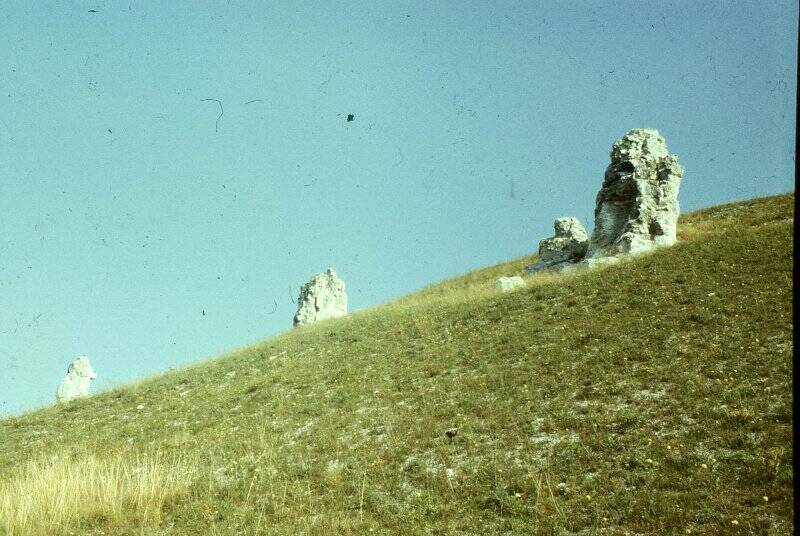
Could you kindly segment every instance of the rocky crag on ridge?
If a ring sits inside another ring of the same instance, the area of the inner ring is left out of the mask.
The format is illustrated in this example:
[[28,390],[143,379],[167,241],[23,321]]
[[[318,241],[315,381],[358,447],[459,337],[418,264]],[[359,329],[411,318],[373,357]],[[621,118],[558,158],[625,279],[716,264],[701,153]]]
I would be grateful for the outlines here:
[[589,242],[585,229],[578,219],[573,217],[563,217],[554,219],[554,236],[540,241],[539,246],[539,261],[527,267],[527,271],[534,272],[544,269],[558,270],[573,264],[583,259],[587,251]]
[[66,376],[62,380],[59,385],[56,392],[56,398],[57,402],[66,402],[78,398],[88,397],[89,392],[90,381],[96,379],[96,373],[90,363],[89,359],[84,355],[77,358],[70,363]]
[[347,314],[347,296],[344,283],[337,275],[333,268],[329,268],[324,272],[314,275],[309,281],[301,286],[298,301],[298,309],[293,321],[295,327],[314,323],[324,319],[340,317]]
[[541,241],[539,245],[539,261],[526,267],[527,274],[544,270],[557,271],[588,266],[598,263],[616,261],[620,256],[644,252],[660,246],[668,246],[675,243],[677,222],[680,212],[677,197],[684,170],[678,162],[677,156],[669,153],[664,138],[655,129],[633,129],[613,144],[610,154],[610,163],[606,169],[602,186],[596,197],[594,229],[588,241],[585,230],[576,218],[557,218],[554,223],[555,236]]
[[586,257],[593,258],[643,252],[661,246],[668,246],[676,243],[676,227],[680,211],[677,197],[684,170],[678,162],[676,155],[669,153],[664,139],[655,129],[633,129],[613,144],[610,156],[611,161],[606,170],[602,187],[597,196],[594,227]]

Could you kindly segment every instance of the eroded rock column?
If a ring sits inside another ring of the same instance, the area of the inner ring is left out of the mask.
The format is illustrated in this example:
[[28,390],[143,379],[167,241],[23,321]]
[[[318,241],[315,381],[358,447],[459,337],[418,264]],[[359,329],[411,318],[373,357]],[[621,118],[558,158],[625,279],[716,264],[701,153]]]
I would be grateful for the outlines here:
[[317,274],[301,287],[298,302],[298,310],[294,317],[294,326],[311,324],[324,319],[340,317],[347,314],[347,297],[344,283],[337,275],[332,267],[324,272]]
[[80,356],[70,363],[66,376],[62,380],[59,385],[56,392],[56,398],[57,402],[66,402],[78,398],[88,397],[89,392],[90,381],[96,379],[96,374],[87,356]]
[[602,187],[597,196],[595,214],[594,230],[590,239],[586,258],[590,259],[642,252],[660,246],[672,245],[676,240],[676,227],[679,214],[678,192],[684,171],[674,154],[669,154],[665,140],[655,129],[633,129],[613,144],[610,155],[611,161],[606,170]]

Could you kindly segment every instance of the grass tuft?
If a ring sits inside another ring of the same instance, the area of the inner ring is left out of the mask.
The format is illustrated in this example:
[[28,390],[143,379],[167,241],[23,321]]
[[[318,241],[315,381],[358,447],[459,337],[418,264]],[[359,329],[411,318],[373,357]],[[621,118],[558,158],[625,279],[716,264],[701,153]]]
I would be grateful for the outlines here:
[[159,453],[153,454],[135,454],[131,458],[121,455],[102,457],[87,452],[77,455],[62,453],[28,463],[12,471],[0,481],[0,532],[9,535],[52,534],[86,530],[99,524],[109,528],[156,527],[162,522],[162,509],[166,501],[186,491],[188,464],[179,459],[169,461]]

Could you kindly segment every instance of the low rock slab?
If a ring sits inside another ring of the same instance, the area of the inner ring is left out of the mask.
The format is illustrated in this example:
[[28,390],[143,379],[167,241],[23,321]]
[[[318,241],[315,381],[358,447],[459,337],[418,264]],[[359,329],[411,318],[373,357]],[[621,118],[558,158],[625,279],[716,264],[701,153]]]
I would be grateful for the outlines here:
[[519,276],[510,276],[508,277],[504,276],[498,278],[495,283],[495,287],[502,292],[507,292],[515,289],[520,288],[525,286],[525,281]]
[[539,261],[525,267],[526,273],[534,273],[540,271],[561,271],[584,258],[588,248],[589,240],[585,229],[578,219],[573,217],[562,217],[554,220],[554,236],[540,241],[539,246]]

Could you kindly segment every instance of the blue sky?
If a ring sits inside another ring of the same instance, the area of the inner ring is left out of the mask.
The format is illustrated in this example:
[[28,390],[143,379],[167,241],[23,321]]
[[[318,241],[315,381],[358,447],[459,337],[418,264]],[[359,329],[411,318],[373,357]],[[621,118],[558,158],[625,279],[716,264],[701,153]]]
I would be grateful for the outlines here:
[[540,239],[552,234],[553,217],[577,215],[591,231],[594,205],[612,142],[633,127],[658,128],[686,170],[680,196],[683,210],[794,189],[797,2],[333,2],[10,2],[5,8],[0,27],[0,292],[0,413],[15,413],[49,403],[70,359],[87,354],[98,373],[96,391],[208,357],[290,328],[298,284],[332,265],[347,283],[352,310],[369,307],[463,271],[534,252]]

